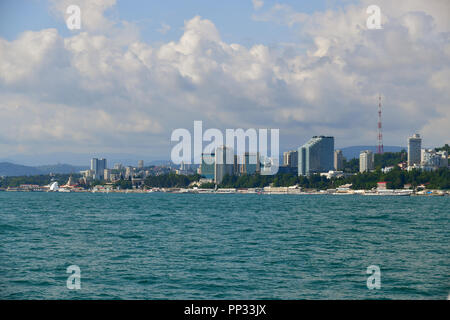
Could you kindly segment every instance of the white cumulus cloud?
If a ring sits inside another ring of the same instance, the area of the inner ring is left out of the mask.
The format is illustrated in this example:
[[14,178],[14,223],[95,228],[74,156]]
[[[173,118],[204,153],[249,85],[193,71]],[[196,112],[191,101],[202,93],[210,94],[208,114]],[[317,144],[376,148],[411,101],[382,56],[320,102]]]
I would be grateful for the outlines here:
[[[443,1],[409,2],[410,6],[394,6],[388,1],[380,1],[383,18],[383,30],[366,30],[366,2],[340,9],[308,14],[297,12],[285,5],[278,5],[259,14],[270,24],[272,19],[298,29],[305,50],[293,52],[287,48],[278,50],[259,43],[250,47],[224,41],[213,21],[197,16],[185,21],[183,34],[177,40],[151,45],[142,41],[132,25],[123,22],[119,24],[105,17],[105,10],[113,8],[114,2],[81,1],[79,6],[91,6],[93,11],[82,22],[85,28],[65,38],[54,29],[23,32],[17,39],[10,41],[0,38],[0,157],[19,152],[56,151],[92,152],[102,150],[118,150],[125,152],[151,153],[153,157],[170,158],[170,133],[177,128],[192,128],[193,120],[204,120],[204,127],[231,128],[280,128],[282,148],[297,147],[316,134],[335,135],[337,146],[376,143],[377,96],[382,93],[384,106],[384,136],[386,145],[405,145],[407,136],[417,131],[424,136],[424,145],[441,145],[449,142],[450,112],[449,103],[450,28],[443,12],[448,6]],[[116,32],[105,30],[104,26],[112,26]]]

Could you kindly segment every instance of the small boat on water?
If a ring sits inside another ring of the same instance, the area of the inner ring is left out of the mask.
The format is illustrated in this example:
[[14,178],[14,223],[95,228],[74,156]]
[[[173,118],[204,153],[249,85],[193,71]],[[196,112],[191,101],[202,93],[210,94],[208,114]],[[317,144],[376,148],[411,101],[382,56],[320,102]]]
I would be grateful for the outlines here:
[[404,190],[399,190],[387,189],[385,190],[379,190],[375,193],[378,195],[387,196],[410,196],[413,192],[413,191],[408,189]]

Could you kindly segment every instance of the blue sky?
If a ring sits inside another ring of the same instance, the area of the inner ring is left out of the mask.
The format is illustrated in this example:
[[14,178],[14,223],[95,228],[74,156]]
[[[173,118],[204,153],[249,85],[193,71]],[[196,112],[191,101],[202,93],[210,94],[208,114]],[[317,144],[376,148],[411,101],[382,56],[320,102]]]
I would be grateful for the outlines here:
[[[170,152],[170,134],[177,128],[192,129],[193,120],[202,120],[205,128],[280,128],[280,151],[297,148],[314,135],[334,135],[337,147],[377,144],[377,96],[383,95],[383,136],[385,145],[405,145],[409,135],[421,133],[425,146],[438,146],[449,142],[450,102],[450,2],[446,0],[398,0],[376,0],[381,9],[383,29],[370,30],[366,27],[367,9],[372,0],[337,1],[251,0],[212,1],[204,0],[174,1],[98,0],[2,0],[0,7],[0,158],[28,157],[49,153],[111,154],[118,153],[147,155],[148,159],[168,159]],[[78,3],[81,7],[82,29],[75,31],[68,30],[65,23],[67,5]]]
[[[177,0],[154,1],[142,0],[118,0],[116,6],[106,11],[106,16],[114,16],[120,19],[136,23],[140,29],[143,40],[150,42],[173,40],[179,38],[183,31],[184,21],[198,15],[204,18],[212,20],[221,31],[223,39],[230,42],[253,44],[255,43],[274,44],[280,41],[294,41],[295,33],[291,28],[277,24],[271,24],[251,19],[255,11],[251,1],[233,0],[226,1],[194,0],[181,1]],[[47,28],[57,28],[60,33],[64,35],[70,34],[63,21],[50,13],[48,0],[1,0],[0,5],[1,18],[0,23],[0,36],[12,41],[22,32],[26,30],[32,30],[36,31]],[[297,11],[311,13],[336,7],[336,1],[327,1],[323,0],[309,1],[287,0],[281,2],[290,6]],[[170,25],[171,30],[164,34],[158,32],[162,24]],[[280,1],[265,0],[264,7],[270,7]]]

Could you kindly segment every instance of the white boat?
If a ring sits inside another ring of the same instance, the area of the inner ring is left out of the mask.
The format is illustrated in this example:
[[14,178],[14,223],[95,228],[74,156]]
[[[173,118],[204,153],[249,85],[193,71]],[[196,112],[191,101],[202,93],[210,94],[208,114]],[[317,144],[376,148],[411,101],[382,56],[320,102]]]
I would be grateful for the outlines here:
[[57,181],[54,182],[49,185],[49,187],[48,191],[51,192],[55,192],[59,190],[59,186]]
[[377,193],[379,195],[398,196],[407,196],[411,195],[412,191],[413,190],[401,190],[387,189],[385,190],[378,190]]

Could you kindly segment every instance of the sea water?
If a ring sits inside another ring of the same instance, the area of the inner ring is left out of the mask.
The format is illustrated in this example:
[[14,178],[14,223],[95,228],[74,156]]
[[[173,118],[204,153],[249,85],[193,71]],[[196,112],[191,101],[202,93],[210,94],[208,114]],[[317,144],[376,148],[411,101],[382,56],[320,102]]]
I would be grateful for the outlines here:
[[[5,299],[446,299],[450,293],[449,197],[413,197],[337,195],[182,194],[154,193],[149,194],[0,192],[0,298]],[[69,289],[67,268],[74,265],[80,268],[80,289]],[[379,289],[368,289],[368,266],[376,266],[380,268]]]

